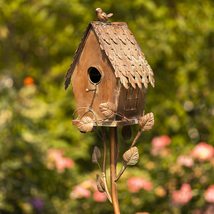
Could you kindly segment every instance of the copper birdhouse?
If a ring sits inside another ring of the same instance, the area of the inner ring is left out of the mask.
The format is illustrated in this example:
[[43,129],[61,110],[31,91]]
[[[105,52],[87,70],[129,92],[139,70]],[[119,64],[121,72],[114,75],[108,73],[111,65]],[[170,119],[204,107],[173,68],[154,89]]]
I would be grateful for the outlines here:
[[75,54],[73,61],[66,75],[65,88],[69,86],[70,82],[72,83],[73,91],[77,107],[77,118],[72,122],[79,125],[79,121],[83,120],[83,123],[93,122],[93,126],[107,126],[112,127],[135,124],[138,124],[138,118],[143,114],[146,90],[149,84],[154,85],[153,72],[132,33],[125,22],[105,22],[95,21],[90,23]]
[[[113,14],[111,13],[107,14],[100,8],[96,9],[98,21],[90,23],[75,54],[74,59],[66,75],[65,88],[67,88],[71,82],[73,87],[73,91],[77,106],[76,110],[77,118],[73,120],[73,124],[76,125],[81,132],[87,132],[92,131],[94,126],[105,126],[109,127],[109,143],[110,175],[111,191],[109,191],[106,169],[107,145],[106,128],[100,129],[102,134],[103,152],[102,156],[99,147],[95,146],[92,155],[92,162],[97,164],[102,173],[96,175],[96,180],[98,191],[105,193],[109,201],[112,203],[115,214],[120,214],[116,182],[120,179],[122,175],[128,166],[136,165],[139,159],[139,153],[136,144],[142,133],[151,129],[154,124],[154,116],[152,112],[144,114],[144,107],[146,90],[149,84],[154,85],[153,71],[144,56],[132,33],[128,28],[127,24],[123,22],[108,22],[108,20]],[[117,136],[117,126],[123,126],[122,133],[124,140],[132,140],[130,144],[129,148],[122,156],[123,160],[121,169],[117,172],[117,165],[119,154],[119,148]],[[130,125],[139,123],[139,128],[136,136],[132,139]],[[99,162],[102,157],[102,169]]]

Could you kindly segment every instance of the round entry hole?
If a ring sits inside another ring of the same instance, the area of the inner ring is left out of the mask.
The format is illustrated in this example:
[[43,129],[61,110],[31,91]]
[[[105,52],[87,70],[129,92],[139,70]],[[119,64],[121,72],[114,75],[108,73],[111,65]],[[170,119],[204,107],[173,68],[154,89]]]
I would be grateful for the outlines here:
[[90,81],[94,84],[98,84],[100,82],[101,78],[101,74],[98,69],[97,69],[94,67],[90,67],[88,70],[89,77]]

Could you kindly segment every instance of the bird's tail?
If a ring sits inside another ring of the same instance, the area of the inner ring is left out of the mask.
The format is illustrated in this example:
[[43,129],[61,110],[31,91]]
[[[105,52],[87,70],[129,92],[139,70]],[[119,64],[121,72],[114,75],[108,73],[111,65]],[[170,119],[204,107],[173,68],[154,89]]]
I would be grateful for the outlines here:
[[113,16],[113,13],[108,13],[110,14],[107,14],[108,19],[109,18]]

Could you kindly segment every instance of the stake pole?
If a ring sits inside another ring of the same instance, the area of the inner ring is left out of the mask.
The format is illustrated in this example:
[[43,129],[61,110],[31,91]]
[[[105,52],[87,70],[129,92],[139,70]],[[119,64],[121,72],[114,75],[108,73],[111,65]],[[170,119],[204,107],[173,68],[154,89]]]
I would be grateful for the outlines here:
[[119,205],[117,191],[117,185],[115,181],[116,177],[116,168],[117,160],[116,162],[117,156],[117,147],[118,149],[117,142],[117,127],[110,127],[110,176],[111,188],[112,202],[114,210],[114,214],[120,214],[120,210]]

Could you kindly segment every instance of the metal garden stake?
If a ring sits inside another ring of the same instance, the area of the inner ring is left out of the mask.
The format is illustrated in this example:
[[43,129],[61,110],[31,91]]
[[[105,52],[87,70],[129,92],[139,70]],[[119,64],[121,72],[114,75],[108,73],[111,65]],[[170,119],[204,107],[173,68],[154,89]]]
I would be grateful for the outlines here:
[[[144,114],[144,108],[146,89],[150,83],[154,88],[154,83],[153,72],[127,24],[123,22],[108,22],[108,18],[112,16],[112,13],[107,14],[100,8],[96,9],[98,21],[94,21],[89,24],[77,50],[76,50],[73,61],[66,75],[65,88],[67,88],[71,81],[77,108],[76,110],[77,118],[73,120],[73,124],[83,133],[92,131],[98,127],[102,128],[103,154],[102,166],[100,165],[101,153],[99,148],[95,146],[92,156],[92,162],[97,163],[102,172],[97,177],[97,187],[100,192],[104,192],[112,204],[116,214],[120,213],[117,192],[117,182],[120,178],[128,166],[135,165],[138,161],[139,155],[136,143],[143,131],[150,130],[154,123],[154,118],[153,113]],[[122,134],[124,138],[131,139],[131,125],[138,124],[139,129],[129,148],[123,155],[123,165],[118,173],[116,169],[118,158],[118,151],[117,128],[122,126]],[[106,159],[108,146],[110,146],[110,175],[111,191],[109,190],[106,175]],[[110,145],[107,145],[106,127],[109,127],[110,139]]]

